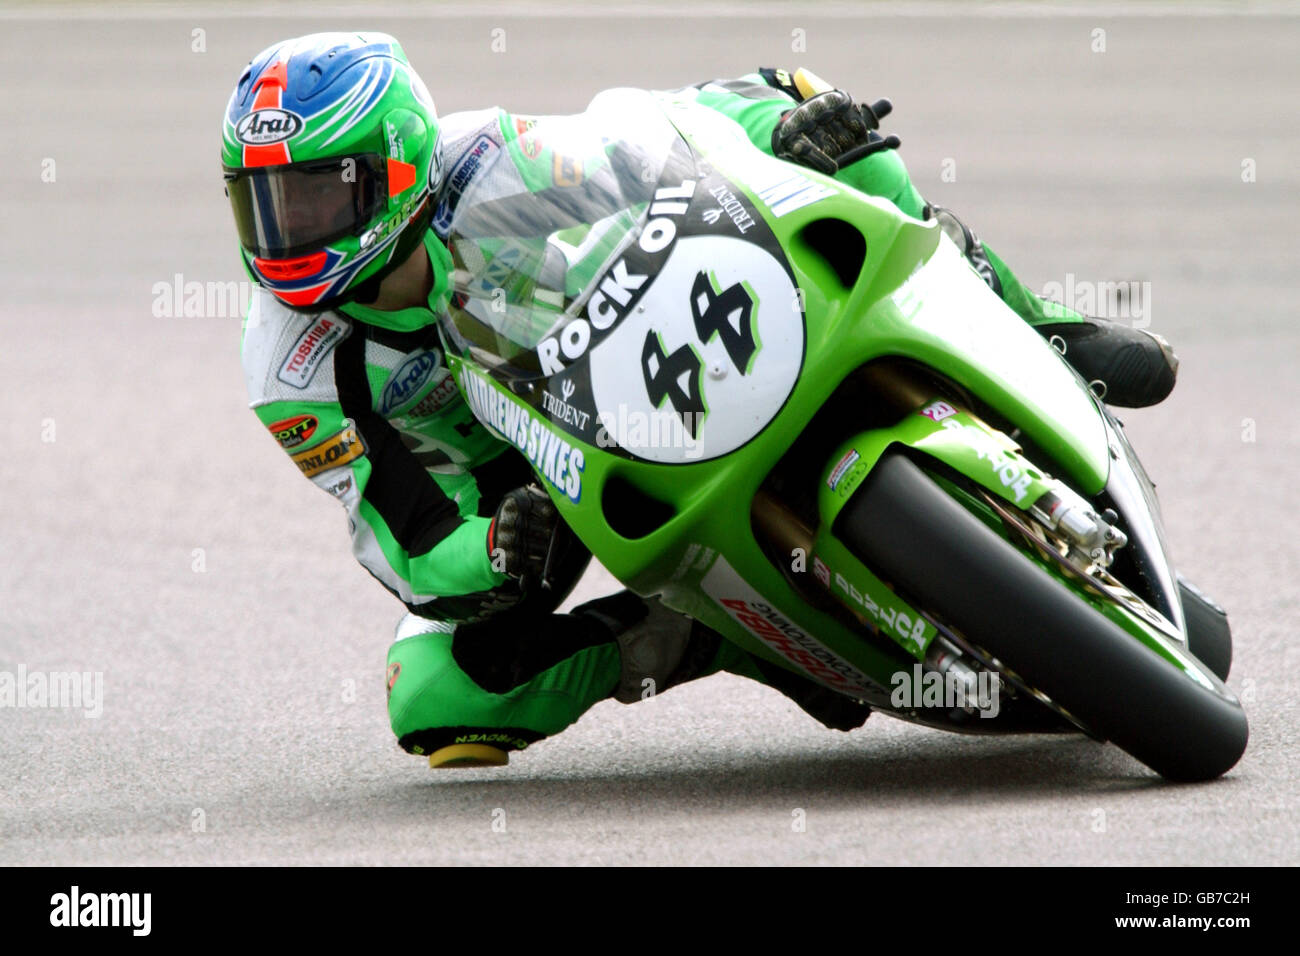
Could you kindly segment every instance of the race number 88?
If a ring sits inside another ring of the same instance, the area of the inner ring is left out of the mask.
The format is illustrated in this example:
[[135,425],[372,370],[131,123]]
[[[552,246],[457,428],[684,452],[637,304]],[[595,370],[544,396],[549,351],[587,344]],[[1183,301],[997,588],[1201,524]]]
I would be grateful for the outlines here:
[[[700,271],[696,276],[690,295],[690,309],[696,334],[701,344],[706,344],[718,337],[732,362],[742,375],[750,373],[759,347],[753,323],[756,297],[747,282],[737,282],[724,290],[718,288],[714,274]],[[703,361],[697,350],[689,343],[668,354],[658,333],[647,331],[642,354],[643,375],[650,403],[658,409],[668,399],[693,438],[706,410],[701,388]]]

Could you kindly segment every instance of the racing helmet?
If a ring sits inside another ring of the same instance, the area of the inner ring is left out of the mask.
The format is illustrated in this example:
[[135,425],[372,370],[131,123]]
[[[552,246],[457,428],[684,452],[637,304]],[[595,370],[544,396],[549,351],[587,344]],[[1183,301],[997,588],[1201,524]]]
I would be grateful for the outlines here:
[[244,264],[250,276],[292,310],[311,312],[327,311],[353,299],[372,301],[380,280],[419,247],[431,219],[432,199],[443,179],[442,147],[434,103],[396,39],[384,33],[318,33],[274,44],[255,57],[243,72],[230,99],[223,122],[222,166]]

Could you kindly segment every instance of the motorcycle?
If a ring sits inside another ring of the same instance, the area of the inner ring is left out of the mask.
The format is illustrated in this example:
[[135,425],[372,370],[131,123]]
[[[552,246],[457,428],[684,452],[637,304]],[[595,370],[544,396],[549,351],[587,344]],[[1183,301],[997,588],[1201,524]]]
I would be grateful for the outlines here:
[[911,219],[892,205],[756,150],[738,126],[693,101],[693,91],[614,90],[599,95],[582,115],[542,118],[507,144],[448,211],[455,293],[443,328],[449,364],[476,418],[526,456],[570,527],[603,565],[626,586],[707,624],[746,650],[899,719],[965,733],[1080,733],[1115,744],[1168,780],[1193,781],[1215,778],[1235,765],[1247,745],[1247,718],[1225,681],[1232,657],[1226,613],[1175,573],[1154,489],[1117,419],[1054,349],[999,300],[935,223]]

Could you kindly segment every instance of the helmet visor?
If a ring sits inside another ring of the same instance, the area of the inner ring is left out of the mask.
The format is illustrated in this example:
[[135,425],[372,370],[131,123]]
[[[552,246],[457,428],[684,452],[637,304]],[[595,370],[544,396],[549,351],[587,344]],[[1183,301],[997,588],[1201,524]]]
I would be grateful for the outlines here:
[[386,177],[383,159],[374,153],[288,165],[234,169],[223,167],[239,240],[244,249],[258,258],[286,258],[317,251],[330,242],[361,232],[386,205]]

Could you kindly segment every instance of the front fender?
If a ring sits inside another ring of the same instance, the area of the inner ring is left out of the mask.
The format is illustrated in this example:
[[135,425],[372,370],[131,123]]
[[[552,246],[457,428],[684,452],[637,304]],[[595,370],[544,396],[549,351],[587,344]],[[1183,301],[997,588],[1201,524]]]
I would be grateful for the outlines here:
[[1105,487],[1109,471],[1109,450],[1104,422],[1087,388],[1046,341],[998,298],[968,265],[954,244],[944,235],[932,255],[899,286],[869,306],[866,323],[877,340],[876,350],[916,360],[947,375],[1019,428],[1059,466],[1060,476],[1086,495],[1094,495]]

